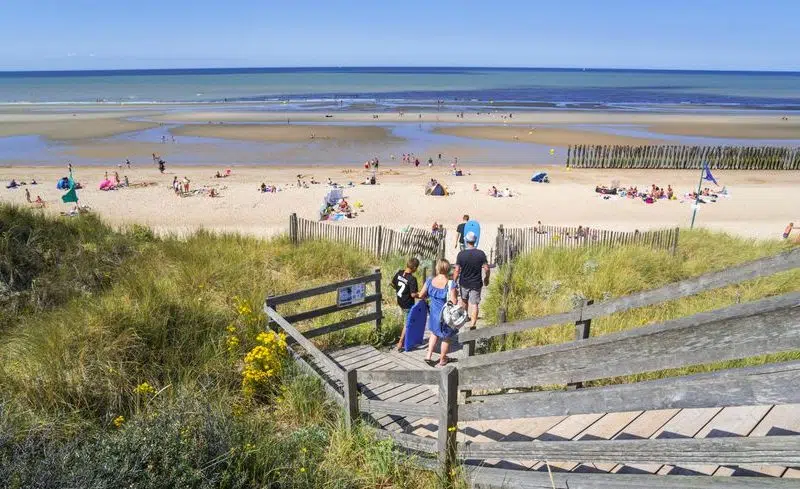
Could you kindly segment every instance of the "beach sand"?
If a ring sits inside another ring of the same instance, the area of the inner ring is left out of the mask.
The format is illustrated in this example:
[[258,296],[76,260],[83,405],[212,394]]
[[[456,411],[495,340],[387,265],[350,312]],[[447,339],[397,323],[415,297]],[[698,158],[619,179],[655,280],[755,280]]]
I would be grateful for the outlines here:
[[696,123],[689,121],[677,123],[661,123],[648,126],[648,130],[663,134],[726,138],[749,139],[781,139],[796,140],[800,139],[800,120],[748,122],[738,122],[734,121],[711,123]]
[[37,112],[19,113],[12,111],[0,110],[0,137],[27,135],[38,135],[56,141],[68,141],[110,137],[115,135],[157,127],[158,122],[133,121],[127,118],[146,116],[150,111],[124,112],[107,110],[100,112],[63,112],[52,113],[48,112],[41,113]]
[[[351,181],[357,185],[344,190],[350,202],[363,202],[363,211],[355,219],[331,225],[383,225],[397,229],[410,225],[428,229],[434,221],[444,224],[452,232],[464,212],[481,222],[484,230],[483,246],[487,251],[492,246],[497,226],[532,226],[539,220],[546,224],[572,226],[582,225],[613,230],[653,229],[688,225],[691,217],[691,202],[662,201],[649,205],[639,200],[620,199],[604,200],[594,190],[595,186],[618,180],[624,186],[671,185],[680,195],[697,187],[697,171],[583,170],[548,169],[553,183],[537,184],[529,182],[532,170],[518,167],[465,167],[465,177],[450,177],[448,169],[441,167],[415,169],[396,163],[381,166],[376,187],[358,185],[369,174],[355,167],[290,167],[286,168],[234,167],[232,177],[221,179],[213,178],[216,167],[182,167],[162,175],[150,166],[127,169],[107,168],[112,178],[114,170],[129,177],[131,183],[149,182],[157,185],[106,192],[97,189],[106,169],[91,167],[75,167],[76,179],[87,187],[78,193],[82,202],[113,225],[145,224],[160,233],[184,234],[202,228],[216,231],[268,236],[286,232],[289,214],[295,212],[301,217],[315,220],[327,188],[325,184],[296,188],[297,174],[323,182],[330,178],[343,185]],[[800,174],[783,172],[721,172],[715,172],[716,178],[730,190],[731,196],[716,203],[702,205],[697,215],[697,226],[755,238],[778,238],[788,221],[800,222]],[[42,167],[0,168],[0,201],[26,205],[24,189],[28,187],[34,200],[38,194],[48,203],[45,212],[56,214],[70,207],[59,200],[63,192],[55,189],[55,181],[66,174],[66,168]],[[192,188],[216,188],[222,197],[177,197],[169,187],[174,176],[190,178]],[[444,183],[453,194],[447,197],[424,196],[424,185],[432,177]],[[3,187],[12,177],[28,181],[34,176],[41,184],[10,190]],[[490,185],[513,190],[512,198],[492,198],[485,193]],[[256,191],[261,182],[281,188],[281,192],[263,194]],[[481,191],[472,192],[475,184]]]
[[623,136],[592,131],[574,130],[564,128],[542,127],[532,128],[528,126],[516,125],[500,126],[496,125],[487,125],[483,126],[449,126],[436,128],[434,132],[455,136],[479,139],[486,139],[504,141],[515,141],[565,147],[571,145],[581,144],[596,145],[637,145],[660,144],[660,140]]
[[311,125],[286,124],[284,118],[284,124],[266,125],[239,124],[233,125],[214,124],[198,125],[184,125],[169,131],[176,136],[188,136],[229,139],[247,141],[276,142],[305,142],[311,140],[329,140],[353,142],[366,142],[387,141],[391,139],[388,128],[373,126]]

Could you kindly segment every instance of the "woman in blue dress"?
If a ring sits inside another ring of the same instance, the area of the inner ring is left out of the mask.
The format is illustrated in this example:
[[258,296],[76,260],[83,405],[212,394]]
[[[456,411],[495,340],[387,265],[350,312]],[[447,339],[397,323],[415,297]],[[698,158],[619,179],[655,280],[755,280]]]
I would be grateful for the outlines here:
[[447,354],[451,342],[457,331],[442,323],[442,311],[448,300],[456,304],[456,289],[449,277],[451,265],[447,260],[441,259],[436,262],[436,276],[427,280],[419,294],[420,299],[429,298],[429,310],[427,327],[431,333],[426,358],[426,363],[433,364],[432,356],[438,341],[441,340],[440,359],[437,366],[444,366],[448,361]]

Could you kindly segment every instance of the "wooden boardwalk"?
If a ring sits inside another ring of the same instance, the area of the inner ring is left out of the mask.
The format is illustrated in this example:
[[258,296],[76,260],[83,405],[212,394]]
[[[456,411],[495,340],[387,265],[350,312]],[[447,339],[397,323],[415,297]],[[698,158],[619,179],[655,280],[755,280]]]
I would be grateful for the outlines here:
[[[457,439],[461,442],[605,440],[620,439],[711,438],[730,437],[800,435],[800,404],[621,412],[500,420],[459,422]],[[800,467],[691,465],[629,465],[593,463],[585,464],[580,461],[500,460],[486,460],[480,466],[488,468],[500,468],[548,472],[566,472],[675,475],[764,476],[800,479]],[[377,350],[373,347],[361,345],[333,352],[329,355],[343,368],[363,370],[406,370],[435,369],[424,362],[424,348],[405,353]],[[365,399],[435,406],[438,402],[437,387],[431,385],[387,383],[358,384]],[[437,418],[386,415],[372,415],[374,423],[384,429],[436,439],[438,427]],[[455,351],[456,362],[461,352]]]

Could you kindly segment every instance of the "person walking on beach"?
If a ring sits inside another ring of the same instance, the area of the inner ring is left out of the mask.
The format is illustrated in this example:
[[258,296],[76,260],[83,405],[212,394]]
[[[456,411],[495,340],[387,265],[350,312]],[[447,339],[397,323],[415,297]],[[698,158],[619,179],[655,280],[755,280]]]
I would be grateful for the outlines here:
[[26,187],[25,192],[27,203],[32,203],[32,202],[29,189],[27,189]]
[[474,247],[478,237],[472,232],[468,232],[464,238],[467,247],[457,255],[456,266],[453,279],[459,286],[459,294],[462,307],[468,310],[472,328],[475,328],[478,318],[482,287],[488,285],[490,273],[487,257],[483,251]]
[[791,233],[794,228],[794,223],[790,222],[785,229],[782,235],[783,239],[788,239]]
[[127,169],[131,169],[131,163],[129,159],[126,159],[126,163]]
[[189,192],[190,184],[190,179],[189,181],[188,177],[184,176],[183,181],[183,188],[185,193],[187,193]]
[[461,250],[465,250],[464,239],[464,232],[465,224],[470,220],[469,215],[463,215],[463,219],[462,223],[458,224],[456,228],[456,240],[457,240],[455,248],[459,248]]
[[392,279],[391,284],[392,288],[396,291],[397,303],[402,312],[403,322],[402,331],[396,347],[398,351],[402,351],[406,333],[406,327],[409,311],[413,306],[418,294],[418,283],[414,274],[417,270],[419,265],[419,259],[412,257],[407,260],[405,269],[397,271]]
[[448,277],[451,266],[447,260],[441,258],[435,265],[436,275],[426,281],[417,298],[421,299],[430,298],[427,327],[431,333],[425,360],[430,365],[435,365],[432,356],[437,344],[441,340],[439,363],[435,364],[441,368],[446,365],[448,361],[447,355],[451,342],[457,331],[442,322],[442,310],[447,302],[456,303],[456,286]]

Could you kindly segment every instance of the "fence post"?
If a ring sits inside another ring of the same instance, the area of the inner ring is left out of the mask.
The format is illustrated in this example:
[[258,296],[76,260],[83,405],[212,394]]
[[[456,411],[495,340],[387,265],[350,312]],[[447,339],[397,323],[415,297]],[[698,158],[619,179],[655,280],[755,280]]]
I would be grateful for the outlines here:
[[680,228],[676,227],[673,234],[673,238],[671,246],[671,251],[672,257],[676,255],[679,236],[679,232]]
[[375,307],[376,317],[375,323],[376,327],[376,332],[380,334],[382,319],[382,276],[380,268],[376,268],[374,272],[378,274],[378,276],[375,280],[375,285],[376,303]]
[[289,230],[290,240],[294,245],[298,245],[298,232],[297,217],[296,213],[291,213],[289,221]]
[[378,226],[377,233],[377,242],[376,246],[377,250],[376,249],[376,254],[379,258],[383,256],[382,254],[383,230],[383,226]]
[[345,403],[346,415],[345,420],[347,428],[351,429],[359,417],[358,395],[357,376],[357,370],[353,369],[349,369],[345,371],[345,376],[343,384],[343,391]]
[[[591,319],[582,320],[582,319],[575,322],[575,340],[577,341],[584,340],[589,338],[590,334]],[[582,387],[582,382],[577,382],[575,383],[571,383],[567,385],[567,389],[577,389]],[[581,308],[594,304],[594,300],[587,300]]]
[[451,480],[451,470],[455,466],[456,456],[456,437],[458,429],[458,405],[457,401],[458,393],[458,371],[453,365],[448,365],[442,368],[439,387],[439,406],[440,410],[437,445],[439,462],[446,480]]

